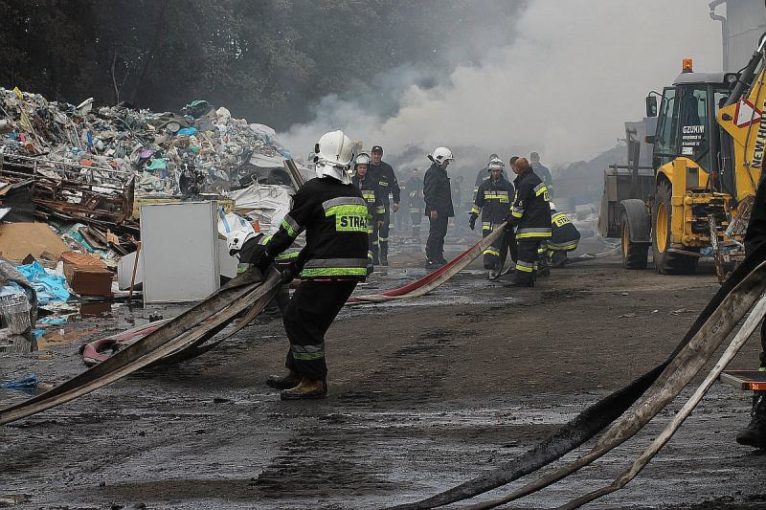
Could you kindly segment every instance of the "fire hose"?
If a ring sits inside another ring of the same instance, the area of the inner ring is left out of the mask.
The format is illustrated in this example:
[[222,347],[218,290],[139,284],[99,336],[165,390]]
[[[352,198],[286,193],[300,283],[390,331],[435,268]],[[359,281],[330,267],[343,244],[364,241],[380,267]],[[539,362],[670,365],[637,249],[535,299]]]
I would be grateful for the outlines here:
[[[753,308],[752,313],[719,362],[687,404],[660,437],[612,484],[570,502],[562,508],[576,508],[585,503],[622,487],[629,482],[670,438],[753,330],[766,309],[762,295],[766,286],[766,264],[753,262],[766,259],[766,247],[762,247],[740,265],[714,296],[668,359],[628,385],[589,407],[547,439],[513,461],[504,464],[499,468],[425,500],[390,508],[401,510],[434,508],[476,496],[539,470],[580,446],[616,421],[604,434],[591,451],[574,462],[550,472],[501,499],[475,505],[469,508],[492,508],[538,491],[589,464],[636,434],[686,386],[744,316]],[[279,285],[279,274],[273,269],[264,281],[234,281],[204,301],[88,371],[38,396],[0,411],[0,424],[5,424],[53,407],[95,390],[168,356],[176,356],[196,347],[209,336],[211,330],[218,330],[244,311],[251,308],[229,337],[256,317],[274,295]],[[357,297],[351,304],[377,302],[421,296],[442,284],[468,265],[504,231],[498,229],[442,268],[413,283],[378,294]],[[637,401],[633,411],[616,422]]]
[[[766,259],[766,245],[746,259],[724,283],[702,312],[674,351],[665,361],[627,385],[592,405],[545,440],[515,459],[494,470],[440,493],[417,502],[389,507],[389,510],[417,510],[434,508],[474,497],[536,472],[577,448],[616,421],[635,403],[633,410],[607,430],[589,453],[572,463],[554,470],[529,483],[502,499],[468,507],[473,509],[492,508],[536,492],[580,469],[602,456],[637,433],[684,388],[741,320],[753,307],[766,288],[766,263],[757,263]],[[750,318],[756,323],[763,317],[759,303]],[[746,337],[750,324],[746,324],[741,333]]]
[[483,238],[466,251],[462,253],[440,268],[415,281],[396,289],[392,289],[381,293],[358,296],[351,299],[346,303],[351,305],[382,302],[419,297],[424,295],[438,287],[456,275],[477,258],[503,234],[507,222],[499,226],[488,236]]
[[249,308],[249,312],[237,327],[237,331],[259,313],[274,296],[280,286],[280,275],[276,269],[272,269],[263,280],[257,271],[251,271],[239,276],[205,300],[160,327],[140,340],[118,352],[117,354],[68,381],[24,402],[0,410],[0,425],[9,423],[67,402],[93,391],[167,357],[181,355],[185,350],[195,348],[208,336],[210,331],[221,327]]
[[[89,370],[42,394],[19,404],[0,410],[0,425],[8,423],[64,403],[102,387],[140,369],[159,362],[170,363],[189,359],[207,351],[233,335],[255,319],[277,292],[280,284],[280,274],[273,268],[264,282],[254,281],[254,271],[238,277],[205,300],[179,316],[165,323],[144,326],[85,345],[83,354],[88,364],[98,363]],[[421,296],[444,283],[473,261],[503,230],[498,231],[483,239],[440,269],[413,283],[380,294],[356,298],[356,302],[377,302]],[[205,343],[248,308],[248,312],[228,335],[214,342]],[[133,343],[123,343],[124,347],[110,358],[101,351],[114,347],[120,340],[135,339]]]

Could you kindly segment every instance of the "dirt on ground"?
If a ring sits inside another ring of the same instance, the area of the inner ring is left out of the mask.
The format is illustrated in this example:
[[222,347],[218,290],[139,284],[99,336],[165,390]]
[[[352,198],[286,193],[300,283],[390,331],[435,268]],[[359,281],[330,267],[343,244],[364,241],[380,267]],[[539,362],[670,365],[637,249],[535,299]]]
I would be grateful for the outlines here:
[[[330,393],[326,400],[285,403],[263,382],[268,374],[281,372],[287,344],[280,319],[269,315],[198,359],[175,366],[146,370],[70,403],[0,428],[0,508],[142,508],[373,509],[423,498],[491,470],[529,449],[586,407],[653,367],[670,353],[719,286],[709,266],[695,276],[669,277],[646,271],[625,271],[616,256],[599,256],[555,271],[531,290],[508,287],[508,280],[489,281],[480,265],[475,265],[430,295],[410,302],[346,308],[332,327],[327,337]],[[766,508],[766,456],[735,444],[734,434],[749,421],[749,395],[718,383],[665,449],[632,484],[588,508]],[[535,495],[514,503],[514,508],[552,508],[607,483],[629,465],[682,404],[680,398],[641,433],[589,467]],[[0,372],[5,380],[33,372],[48,384],[60,383],[84,370],[77,350],[84,338],[47,344],[44,352],[0,356]],[[358,288],[358,294],[396,286],[423,275],[420,248],[404,246],[392,254],[392,266]],[[155,310],[121,308],[79,323],[100,333],[142,322]],[[757,364],[758,342],[753,337],[731,368],[753,368]],[[28,396],[0,389],[0,405],[4,407]],[[518,486],[518,482],[483,496],[496,497]]]

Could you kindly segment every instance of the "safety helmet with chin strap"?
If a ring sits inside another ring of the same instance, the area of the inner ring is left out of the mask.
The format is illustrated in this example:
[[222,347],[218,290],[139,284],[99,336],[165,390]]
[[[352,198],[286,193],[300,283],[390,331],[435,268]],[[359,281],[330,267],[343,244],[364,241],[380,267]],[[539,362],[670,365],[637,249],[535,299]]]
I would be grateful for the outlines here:
[[488,165],[488,171],[492,172],[490,171],[497,169],[502,170],[500,171],[504,170],[504,163],[501,159],[497,158],[491,160]]
[[241,250],[247,241],[257,236],[257,234],[250,223],[245,223],[234,227],[231,231],[226,234],[227,247],[230,255],[235,255]]
[[428,155],[428,159],[437,164],[441,166],[444,166],[446,162],[454,161],[454,157],[452,151],[446,147],[437,147],[432,153]]
[[367,153],[363,152],[356,157],[354,166],[356,169],[356,166],[361,165],[369,165],[371,162],[371,157]]
[[340,130],[325,133],[315,145],[314,156],[317,178],[330,177],[338,180],[346,184],[352,183],[348,172],[354,159],[353,146],[353,141]]

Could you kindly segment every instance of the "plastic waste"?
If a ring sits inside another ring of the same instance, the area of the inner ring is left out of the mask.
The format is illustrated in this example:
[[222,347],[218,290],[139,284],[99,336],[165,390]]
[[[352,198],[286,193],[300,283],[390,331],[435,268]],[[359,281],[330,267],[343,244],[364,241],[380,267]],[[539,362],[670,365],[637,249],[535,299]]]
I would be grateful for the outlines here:
[[17,266],[16,268],[30,283],[37,293],[38,301],[38,305],[43,305],[53,302],[64,302],[68,300],[70,296],[64,276],[55,274],[55,272],[46,270],[39,262],[36,261],[30,264]]
[[36,374],[32,373],[18,379],[2,382],[0,382],[0,388],[11,389],[26,389],[33,388],[37,386],[39,382]]

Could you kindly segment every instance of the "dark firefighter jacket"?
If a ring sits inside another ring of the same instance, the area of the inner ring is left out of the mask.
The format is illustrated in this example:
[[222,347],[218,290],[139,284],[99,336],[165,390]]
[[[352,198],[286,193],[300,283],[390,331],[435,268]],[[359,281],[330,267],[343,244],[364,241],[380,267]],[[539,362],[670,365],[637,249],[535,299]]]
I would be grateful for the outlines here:
[[749,255],[754,252],[766,242],[766,180],[762,177],[759,182],[756,192],[750,218],[744,239],[746,254]]
[[393,197],[393,202],[397,204],[400,202],[400,188],[393,169],[389,164],[381,161],[379,165],[369,164],[368,173],[377,183],[380,190],[384,205],[389,204],[389,192]]
[[333,178],[326,177],[312,179],[302,186],[294,196],[292,208],[283,220],[277,232],[265,245],[267,254],[273,257],[288,248],[302,231],[306,230],[306,245],[297,258],[296,263],[303,279],[364,279],[367,274],[368,236],[368,207],[360,192],[351,184],[344,184]]
[[413,177],[406,182],[406,189],[408,193],[410,213],[413,214],[418,213],[422,213],[423,209],[423,181],[417,177]]
[[[489,178],[489,170],[487,166],[478,171],[475,181],[475,185],[473,189],[473,199],[475,203],[475,201],[479,186],[486,180]],[[501,174],[503,179],[508,180],[505,170],[503,170]]]
[[492,230],[493,225],[499,225],[505,221],[510,211],[510,205],[514,195],[514,189],[513,185],[501,176],[497,181],[490,178],[482,182],[477,191],[473,206],[471,212],[472,215],[478,215],[481,210],[482,230]]
[[551,220],[552,233],[550,238],[547,243],[549,249],[561,251],[570,251],[576,249],[580,238],[580,233],[570,219],[565,213],[557,213],[552,215]]
[[530,239],[545,239],[551,237],[551,219],[548,190],[545,185],[533,170],[529,169],[514,180],[515,196],[511,209],[511,223],[517,227],[516,236],[517,240]]
[[451,194],[450,181],[445,169],[435,163],[433,163],[424,176],[424,199],[426,206],[425,215],[429,216],[431,211],[435,210],[439,216],[454,217],[454,211]]
[[549,169],[545,166],[538,162],[536,163],[531,163],[532,169],[541,179],[545,183],[547,187],[552,188],[553,186],[552,180],[552,176]]
[[[376,182],[367,175],[363,179],[357,175],[353,175],[352,180],[355,187],[359,190],[367,205],[369,216],[371,221],[379,221],[385,213],[384,205],[380,190]],[[372,224],[369,224],[370,230],[372,230]]]

